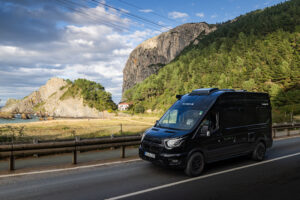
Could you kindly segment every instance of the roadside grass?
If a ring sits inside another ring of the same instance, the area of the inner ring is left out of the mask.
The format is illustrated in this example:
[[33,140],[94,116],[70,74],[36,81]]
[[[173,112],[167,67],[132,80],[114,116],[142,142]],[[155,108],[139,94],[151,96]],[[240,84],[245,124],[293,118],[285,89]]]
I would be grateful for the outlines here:
[[[79,136],[81,138],[90,138],[107,136],[116,135],[124,135],[137,134],[141,133],[153,125],[158,118],[156,117],[134,116],[128,117],[116,117],[109,119],[58,119],[50,121],[44,121],[24,123],[12,124],[0,124],[0,142],[10,142],[13,134],[14,136],[14,142],[32,142],[33,139],[40,140],[45,140],[68,139],[74,138],[75,136]],[[17,130],[22,129],[22,132]],[[120,130],[122,125],[122,131]]]
[[300,115],[297,115],[293,117],[296,121],[300,121]]

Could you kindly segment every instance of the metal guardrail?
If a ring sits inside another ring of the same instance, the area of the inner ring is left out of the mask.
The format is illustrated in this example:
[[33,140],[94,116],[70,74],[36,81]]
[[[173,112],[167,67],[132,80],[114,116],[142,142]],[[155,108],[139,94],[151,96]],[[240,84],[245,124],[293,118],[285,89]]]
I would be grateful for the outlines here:
[[132,146],[139,145],[140,143],[141,136],[137,135],[132,136],[127,136],[111,138],[88,139],[68,141],[39,143],[33,144],[16,144],[4,145],[0,145],[0,157],[1,159],[5,158],[9,158],[9,170],[15,170],[15,157],[21,157],[39,155],[47,155],[61,153],[73,153],[72,162],[73,164],[77,164],[77,151],[87,151],[98,150],[116,147],[121,147],[121,158],[125,158],[125,148],[128,146]]
[[[273,135],[272,133],[273,137],[274,138],[283,137],[287,136],[288,137],[292,135],[291,132],[294,130],[296,130],[300,128],[300,123],[284,123],[282,124],[273,124],[272,129]],[[300,134],[300,132],[299,132],[295,134]],[[283,132],[284,134],[281,133]],[[279,134],[280,133],[282,134]]]
[[[134,135],[132,136],[126,136],[106,138],[101,138],[87,139],[79,140],[78,138],[72,141],[50,141],[41,143],[27,144],[10,144],[0,145],[0,159],[9,158],[9,170],[15,170],[15,157],[21,157],[39,155],[45,155],[61,153],[72,153],[73,157],[72,162],[73,164],[77,164],[77,151],[87,151],[98,150],[116,147],[121,147],[121,158],[125,158],[125,148],[128,146],[135,146],[140,144],[141,135]],[[300,128],[300,123],[287,123],[283,124],[274,124],[272,127],[273,134],[273,138],[288,136],[291,136],[291,131]],[[282,133],[283,131],[285,134],[278,135],[278,133]],[[300,135],[300,133],[295,133]]]

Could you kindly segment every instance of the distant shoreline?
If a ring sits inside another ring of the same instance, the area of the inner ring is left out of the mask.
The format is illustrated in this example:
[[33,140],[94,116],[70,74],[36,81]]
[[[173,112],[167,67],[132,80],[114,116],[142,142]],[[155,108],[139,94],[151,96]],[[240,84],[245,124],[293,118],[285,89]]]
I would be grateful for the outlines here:
[[[11,124],[18,126],[28,125],[31,126],[44,124],[43,125],[57,124],[72,123],[83,123],[87,122],[88,123],[92,123],[99,122],[124,120],[128,123],[132,123],[133,122],[137,123],[138,121],[127,120],[129,119],[127,118],[133,118],[131,117],[122,117],[118,116],[120,117],[106,118],[105,119],[99,118],[86,118],[82,119],[76,118],[56,118],[53,120],[42,120],[30,121],[30,120],[26,122],[26,120],[21,121],[16,123],[1,123],[0,121],[0,127],[3,127],[9,125],[13,125]],[[154,118],[152,117],[145,117],[149,119]],[[150,125],[154,124],[152,122],[148,124]],[[139,122],[143,124],[145,122]],[[1,118],[0,120],[1,122]]]
[[67,120],[65,121],[82,120],[104,120],[109,118],[61,118],[61,117],[53,119],[54,120],[40,120],[38,119],[40,118],[36,117],[32,119],[6,119],[0,118],[0,126],[4,125],[13,124],[22,124],[37,123],[42,122],[40,123],[45,123],[53,121],[62,121]]

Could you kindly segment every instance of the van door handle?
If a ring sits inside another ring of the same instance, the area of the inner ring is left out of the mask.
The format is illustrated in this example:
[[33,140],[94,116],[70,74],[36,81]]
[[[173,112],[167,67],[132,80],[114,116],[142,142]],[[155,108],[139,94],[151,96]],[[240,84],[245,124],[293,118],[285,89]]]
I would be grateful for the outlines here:
[[248,135],[248,142],[254,142],[255,140],[255,132],[249,132]]

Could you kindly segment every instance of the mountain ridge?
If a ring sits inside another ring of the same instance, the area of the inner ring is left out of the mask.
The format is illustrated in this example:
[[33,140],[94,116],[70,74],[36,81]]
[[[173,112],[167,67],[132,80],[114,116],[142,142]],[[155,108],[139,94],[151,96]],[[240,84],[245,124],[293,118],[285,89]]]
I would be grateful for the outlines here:
[[123,70],[123,86],[122,91],[123,93],[128,89],[140,82],[152,74],[154,74],[166,64],[170,62],[187,46],[191,43],[201,34],[205,35],[208,34],[216,29],[216,25],[210,25],[204,22],[198,23],[187,23],[176,27],[166,32],[160,34],[143,42],[136,47],[131,53],[129,57]]
[[161,68],[157,74],[153,74],[127,91],[123,95],[125,98],[138,104],[142,104],[146,109],[159,110],[166,110],[176,100],[175,95],[188,93],[197,88],[213,87],[222,88],[245,89],[249,91],[254,91],[266,92],[270,94],[273,107],[273,113],[275,117],[279,112],[282,120],[287,113],[300,114],[300,57],[299,53],[300,33],[300,1],[296,0],[292,0],[265,9],[251,12],[236,18],[236,20],[227,22],[218,26],[217,30],[207,35],[199,35],[197,44],[187,46],[173,61]]

